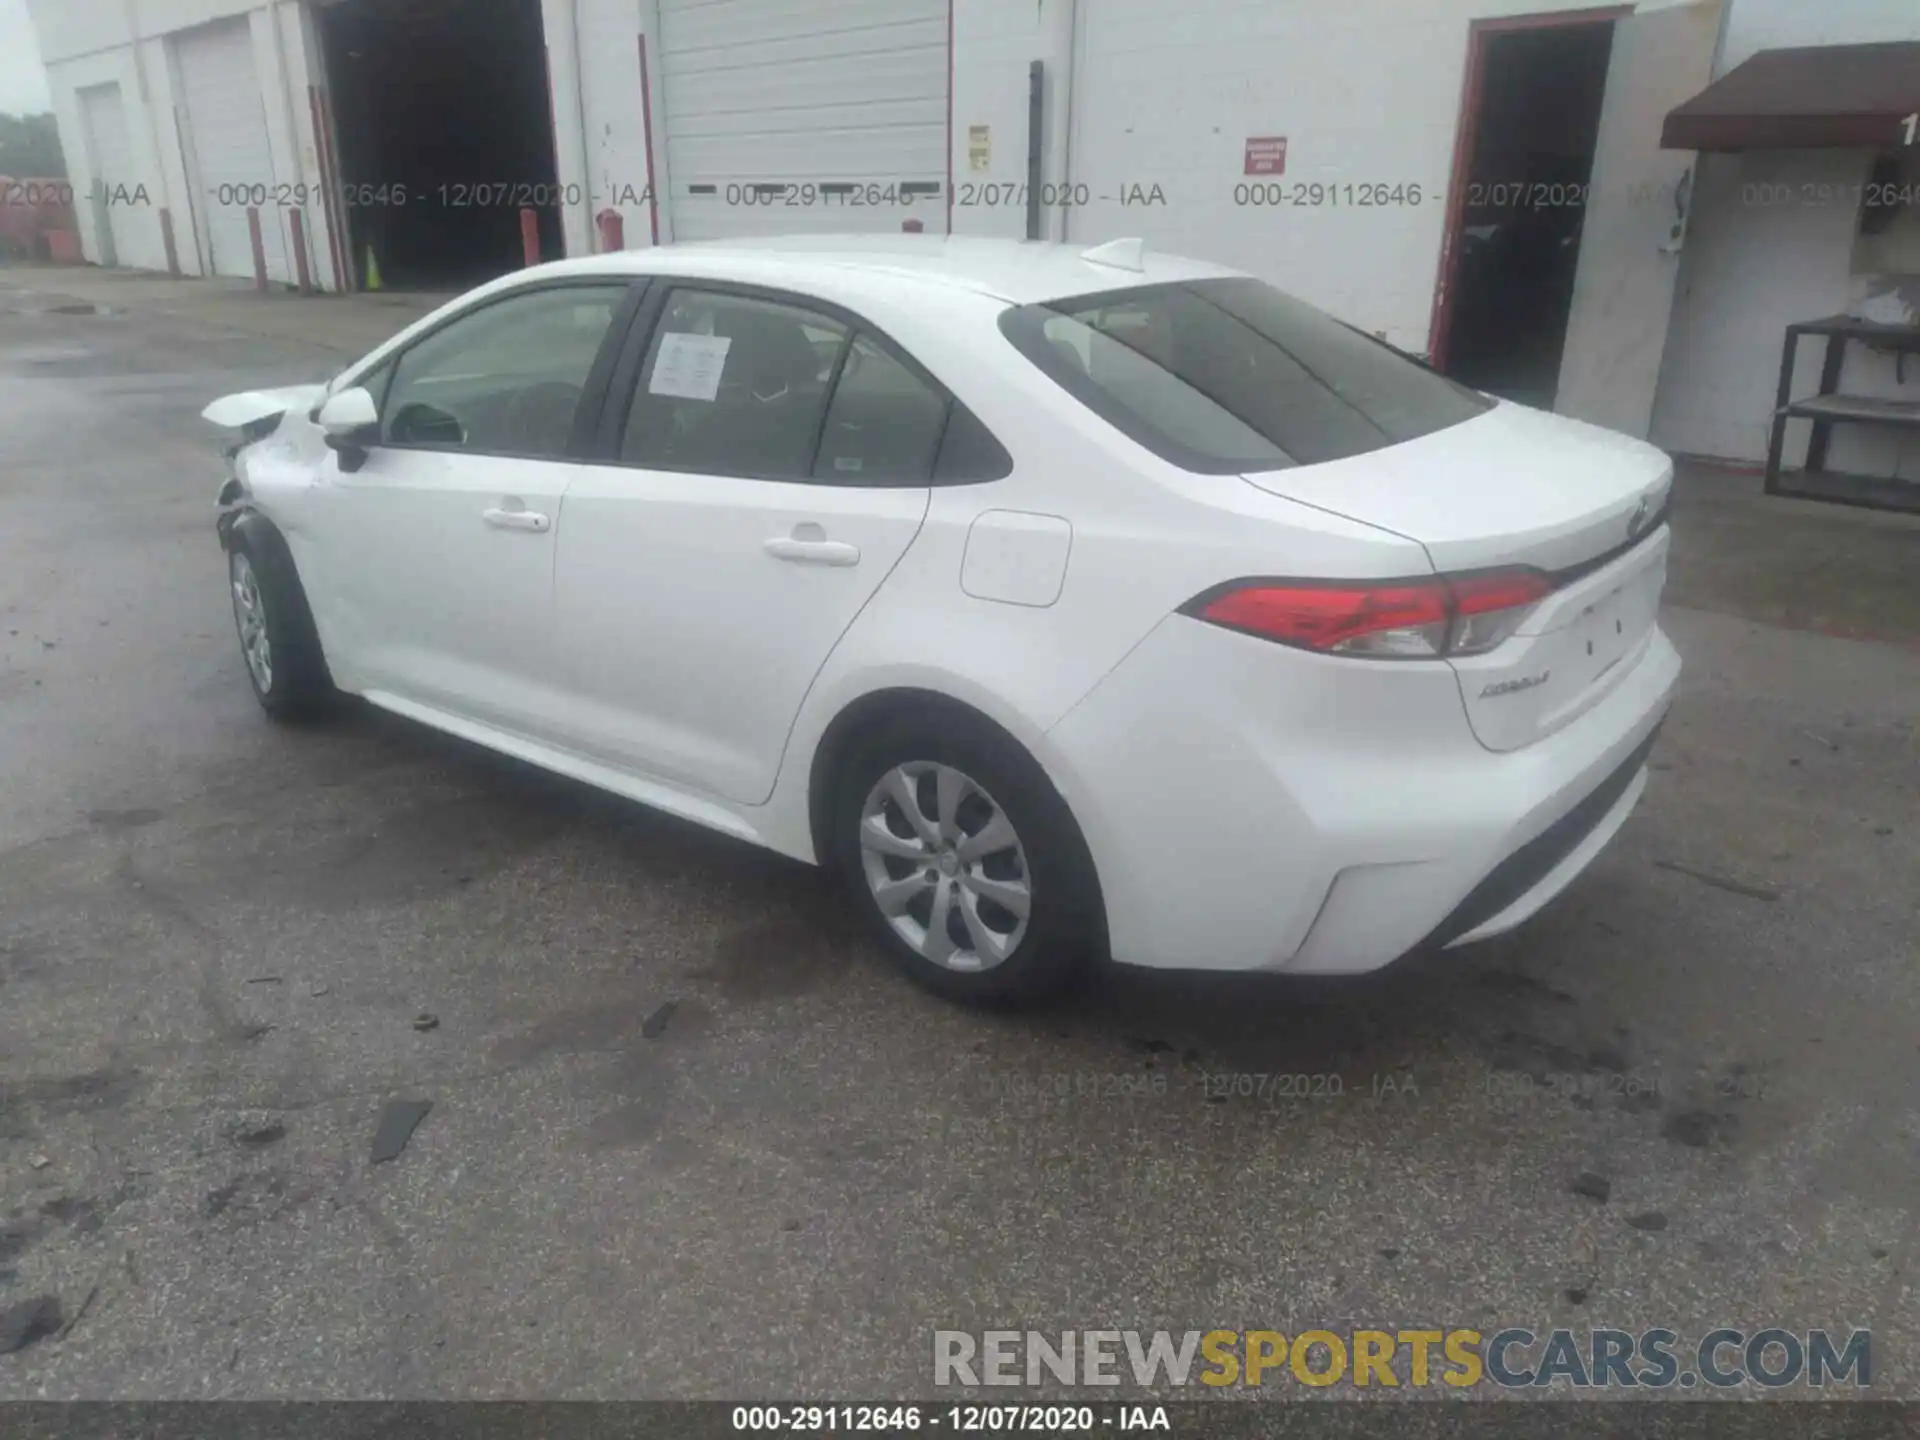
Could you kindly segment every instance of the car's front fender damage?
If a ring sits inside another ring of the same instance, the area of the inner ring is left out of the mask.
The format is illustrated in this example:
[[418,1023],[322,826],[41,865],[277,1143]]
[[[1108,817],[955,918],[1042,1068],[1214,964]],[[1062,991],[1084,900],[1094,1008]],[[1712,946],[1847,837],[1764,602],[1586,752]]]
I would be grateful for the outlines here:
[[230,546],[233,528],[238,519],[253,508],[253,492],[246,478],[243,452],[276,433],[288,413],[309,408],[325,396],[326,386],[314,384],[267,390],[243,392],[217,398],[202,411],[202,418],[222,429],[236,433],[222,453],[228,472],[216,497],[216,532],[223,549]]
[[251,426],[265,424],[269,427],[261,433],[270,433],[285,413],[297,409],[310,408],[324,398],[327,387],[323,384],[310,384],[267,390],[242,392],[217,398],[202,411],[202,418],[220,428],[244,432]]

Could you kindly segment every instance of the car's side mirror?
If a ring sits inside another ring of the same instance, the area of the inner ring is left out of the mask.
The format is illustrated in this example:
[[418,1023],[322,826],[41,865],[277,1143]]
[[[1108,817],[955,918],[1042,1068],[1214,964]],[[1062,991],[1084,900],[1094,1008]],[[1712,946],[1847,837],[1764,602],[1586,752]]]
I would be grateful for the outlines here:
[[324,432],[327,444],[339,454],[341,468],[348,471],[357,470],[365,461],[369,448],[377,441],[379,433],[378,409],[370,392],[360,386],[341,391],[329,397],[314,414],[314,421]]

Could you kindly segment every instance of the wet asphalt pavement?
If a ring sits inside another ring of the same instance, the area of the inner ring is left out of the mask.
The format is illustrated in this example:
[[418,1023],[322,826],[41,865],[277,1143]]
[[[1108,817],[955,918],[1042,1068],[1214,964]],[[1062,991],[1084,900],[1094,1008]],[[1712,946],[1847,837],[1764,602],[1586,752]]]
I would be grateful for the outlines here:
[[[1920,647],[1825,637],[1689,607],[1666,619],[1690,666],[1640,812],[1574,891],[1515,937],[1345,984],[1114,975],[1038,1017],[972,1014],[919,994],[864,942],[824,876],[365,711],[305,732],[267,724],[248,695],[211,527],[217,440],[196,413],[215,394],[330,375],[346,356],[168,314],[49,314],[50,300],[0,288],[0,1309],[56,1296],[61,1330],[0,1358],[0,1397],[931,1397],[933,1329],[1474,1327],[1872,1328],[1875,1391],[1920,1395]],[[396,1160],[368,1159],[383,1105],[432,1103]],[[1217,1094],[1211,1076],[1311,1076],[1305,1101]],[[1859,544],[1907,549],[1893,583],[1920,585],[1920,533],[1854,527]],[[1681,515],[1675,566],[1713,545]]]

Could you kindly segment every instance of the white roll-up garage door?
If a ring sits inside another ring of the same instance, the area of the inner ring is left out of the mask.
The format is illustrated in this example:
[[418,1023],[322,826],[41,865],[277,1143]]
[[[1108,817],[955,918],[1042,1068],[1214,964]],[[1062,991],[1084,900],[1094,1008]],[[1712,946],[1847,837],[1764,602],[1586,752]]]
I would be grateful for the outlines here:
[[76,195],[76,205],[89,203],[108,243],[99,263],[123,266],[138,265],[142,259],[135,200],[142,182],[136,171],[123,95],[118,83],[85,88],[77,92],[87,150],[86,161],[90,174],[90,189],[86,198]]
[[251,204],[259,206],[268,275],[279,280],[288,277],[282,213],[275,204],[274,179],[264,100],[255,65],[249,22],[239,18],[181,34],[174,44],[196,175],[195,207],[204,222],[212,252],[212,267],[216,274],[247,277],[254,273],[247,209]]
[[948,0],[661,0],[659,62],[673,238],[681,241],[802,232],[899,231],[904,220],[919,219],[928,233],[945,232],[949,63]]

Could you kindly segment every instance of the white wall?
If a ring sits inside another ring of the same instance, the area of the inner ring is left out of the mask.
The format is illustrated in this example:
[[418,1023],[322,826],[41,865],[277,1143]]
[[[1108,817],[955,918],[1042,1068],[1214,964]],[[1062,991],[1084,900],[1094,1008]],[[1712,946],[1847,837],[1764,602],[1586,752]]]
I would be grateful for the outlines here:
[[[959,191],[951,218],[955,234],[1024,235],[1029,62],[1046,63],[1043,178],[1100,196],[1084,209],[1043,208],[1043,235],[1091,244],[1120,234],[1250,269],[1415,352],[1426,348],[1471,19],[1583,7],[1581,0],[1199,0],[1169,10],[1162,0],[953,0],[951,170]],[[1781,333],[1787,321],[1840,310],[1846,303],[1855,219],[1840,209],[1747,204],[1756,183],[1859,183],[1866,157],[1830,153],[1707,158],[1700,173],[1653,424],[1654,439],[1674,450],[1756,460],[1764,454]],[[319,186],[320,170],[307,87],[324,83],[310,11],[296,0],[30,0],[77,192],[92,182],[73,91],[104,82],[120,84],[151,210],[140,217],[128,264],[165,267],[161,208],[171,211],[182,269],[200,273],[193,192],[180,146],[163,34],[226,16],[249,14],[277,182]],[[621,210],[628,247],[648,245],[654,187],[663,242],[672,239],[657,49],[653,57],[653,164],[646,151],[639,52],[641,35],[658,35],[655,0],[543,0],[562,183],[578,197],[562,210],[568,253],[598,249],[594,215],[611,205]],[[1917,0],[1733,0],[1719,69],[1723,72],[1762,47],[1920,38]],[[1288,136],[1287,181],[1421,187],[1422,203],[1358,210],[1343,206],[1275,211],[1234,204],[1246,138]],[[1920,474],[1920,440],[1840,430],[1833,463]],[[307,211],[315,279],[325,288],[336,283],[324,212],[317,204]],[[1891,362],[1856,353],[1843,383],[1853,389],[1891,390]],[[969,130],[988,126],[992,161],[984,172],[969,169]],[[87,254],[101,254],[92,208],[76,204]],[[1124,205],[1119,197],[1159,186],[1164,204]]]
[[123,217],[120,264],[143,268],[166,269],[166,256],[162,214],[167,202],[149,107],[141,102],[140,78],[131,46],[47,66],[54,111],[74,193],[74,209],[85,256],[96,261],[108,251],[101,232],[104,216],[93,200],[98,180],[88,132],[80,111],[77,91],[108,83],[118,86],[133,156],[133,174],[115,178],[115,192],[107,199],[127,206],[132,214]]
[[[1068,143],[1069,121],[1087,93],[1074,71],[1076,0],[1042,0],[1039,4],[996,3],[992,0],[955,0],[953,17],[952,146],[950,165],[955,190],[951,227],[953,234],[1025,237],[1026,206],[1018,191],[1027,181],[1030,63],[1036,59],[1044,63],[1042,170],[1046,184],[1066,182],[1070,165]],[[991,166],[982,172],[970,168],[969,133],[972,126],[987,126]],[[1058,206],[1042,210],[1042,238],[1065,239],[1066,212]],[[1077,0],[1078,5],[1101,5],[1111,0]]]
[[[1251,270],[1416,352],[1426,346],[1471,19],[1581,8],[1580,0],[1341,0],[1195,0],[1171,9],[1160,0],[1076,0],[1044,0],[1032,5],[962,0],[956,18],[954,170],[963,198],[970,180],[1019,184],[1025,180],[1027,62],[1038,57],[1049,64],[1046,181],[1084,187],[1091,205],[1051,212],[1047,234],[1090,244],[1121,236]],[[1421,203],[1366,209],[1336,207],[1269,210],[1235,204],[1246,139],[1258,135],[1289,138],[1286,181],[1421,187]],[[958,233],[1024,234],[1025,212],[1016,203],[956,208]],[[968,128],[991,125],[993,170],[986,176],[967,172]],[[1073,126],[1068,142],[1056,90],[1070,73]]]
[[[1765,458],[1786,324],[1845,310],[1858,225],[1857,189],[1868,177],[1866,152],[1816,151],[1704,156],[1651,431],[1655,442],[1675,451],[1755,463]],[[1912,0],[1734,0],[1716,73],[1723,74],[1762,49],[1920,39],[1920,3]],[[1837,426],[1827,461],[1833,468],[1920,477],[1920,436]],[[1849,392],[1920,397],[1920,366],[1909,360],[1907,385],[1896,384],[1892,360],[1853,346],[1840,385]],[[1794,393],[1807,394],[1817,388],[1822,341],[1803,340]],[[1765,203],[1771,195],[1828,193],[1800,186],[1829,187],[1847,199],[1831,204]],[[1788,430],[1787,465],[1796,467],[1805,457],[1807,425],[1796,421]]]
[[[568,254],[591,254],[601,249],[596,216],[610,208],[621,213],[626,248],[644,248],[652,242],[649,187],[657,185],[646,152],[640,45],[642,35],[658,34],[654,0],[542,0],[558,141],[559,182],[573,203],[562,207]],[[651,59],[656,161],[664,169],[657,53]],[[670,239],[670,218],[663,188],[656,187],[662,243]]]
[[1819,45],[1853,44],[1920,40],[1920,7],[1911,0],[1735,0],[1726,30],[1719,73],[1724,74],[1762,49]]
[[[220,19],[247,16],[262,96],[275,187],[304,186],[315,201],[304,208],[312,278],[322,288],[337,288],[326,215],[317,198],[322,183],[308,89],[325,79],[309,12],[294,0],[32,0],[31,11],[47,66],[64,149],[69,157],[85,256],[97,264],[105,253],[94,209],[86,200],[94,180],[74,92],[100,83],[117,83],[128,108],[128,127],[147,204],[139,205],[131,239],[117,258],[122,265],[163,271],[168,263],[164,225],[170,223],[182,274],[204,274],[204,206],[212,201],[198,193],[183,146],[169,48],[171,34]],[[285,208],[264,207],[263,222],[279,228],[284,244],[270,247],[269,279],[290,285],[296,281],[291,220]]]
[[[1764,205],[1745,201],[1806,185],[1852,187],[1866,180],[1866,156],[1840,150],[1702,156],[1651,433],[1656,444],[1683,453],[1757,462],[1765,457],[1786,324],[1844,310],[1848,297],[1848,264],[1858,219],[1852,206]],[[1803,341],[1797,374],[1797,394],[1814,389],[1820,366],[1820,341]],[[1803,425],[1790,429],[1792,464],[1804,454]]]
[[[577,0],[586,127],[584,159],[591,217],[612,208],[621,214],[626,246],[634,249],[651,244],[648,187],[654,183],[646,155],[640,45],[642,34],[657,33],[656,9],[650,0]],[[657,61],[653,61],[652,94],[658,125],[659,85]],[[663,192],[658,210],[663,228],[670,220]],[[664,143],[656,143],[657,158]]]
[[29,0],[29,11],[35,23],[42,59],[48,64],[127,45],[135,33],[149,37],[251,12],[261,0]]

